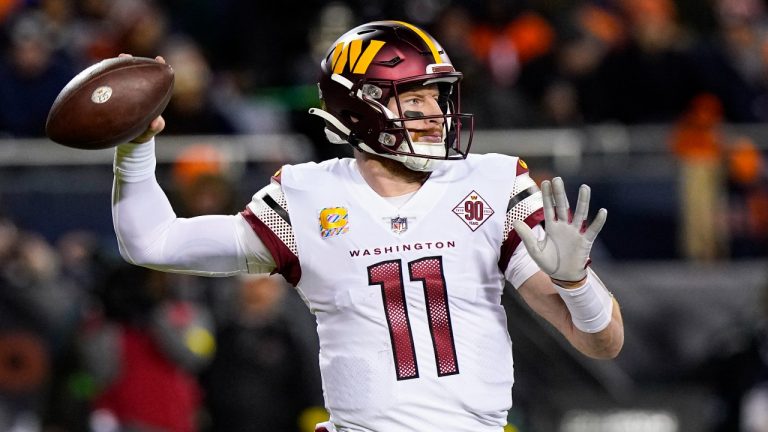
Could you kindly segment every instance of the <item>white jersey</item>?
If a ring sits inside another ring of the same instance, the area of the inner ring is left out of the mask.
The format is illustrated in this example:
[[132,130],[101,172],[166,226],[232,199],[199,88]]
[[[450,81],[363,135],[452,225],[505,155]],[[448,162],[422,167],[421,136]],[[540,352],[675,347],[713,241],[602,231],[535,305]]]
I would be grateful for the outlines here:
[[284,167],[277,184],[257,194],[242,215],[274,256],[277,268],[298,290],[317,319],[320,347],[319,359],[327,408],[338,431],[501,431],[512,403],[513,363],[505,313],[500,303],[506,266],[520,241],[509,223],[514,217],[534,226],[542,220],[541,195],[522,161],[503,155],[470,155],[467,160],[442,164],[410,200],[398,208],[374,192],[361,177],[352,158]]

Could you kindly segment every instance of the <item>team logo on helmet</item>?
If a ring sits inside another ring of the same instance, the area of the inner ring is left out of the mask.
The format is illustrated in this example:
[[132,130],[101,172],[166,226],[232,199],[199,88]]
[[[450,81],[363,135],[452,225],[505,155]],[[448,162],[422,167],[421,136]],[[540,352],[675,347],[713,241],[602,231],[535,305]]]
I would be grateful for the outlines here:
[[342,74],[346,65],[353,74],[365,74],[373,59],[385,43],[385,42],[377,40],[371,40],[365,50],[362,50],[363,40],[359,39],[354,39],[349,42],[340,42],[336,44],[332,56],[332,69],[335,74]]
[[452,210],[472,231],[476,230],[495,213],[491,207],[477,192],[473,190]]

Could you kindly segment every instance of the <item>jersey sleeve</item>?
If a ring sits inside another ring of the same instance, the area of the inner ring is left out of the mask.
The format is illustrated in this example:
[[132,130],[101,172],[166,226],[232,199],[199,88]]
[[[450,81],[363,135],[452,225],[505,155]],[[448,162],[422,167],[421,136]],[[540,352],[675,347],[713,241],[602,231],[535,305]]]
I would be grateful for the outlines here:
[[140,179],[130,178],[126,180],[119,169],[123,167],[117,163],[112,196],[112,217],[120,253],[127,262],[158,270],[204,276],[229,276],[246,271],[247,258],[238,234],[238,217],[234,215],[214,215],[189,218],[178,218],[152,172]]
[[542,195],[535,181],[531,178],[527,167],[522,160],[518,160],[516,176],[507,207],[503,236],[504,240],[502,244],[499,262],[499,267],[502,272],[506,273],[510,260],[521,242],[521,238],[513,228],[512,221],[521,220],[533,228],[544,220]]
[[168,199],[155,178],[155,143],[154,138],[146,143],[136,144],[128,143],[116,147],[114,162],[114,178],[112,200],[112,216],[120,254],[127,262],[163,271],[205,276],[228,276],[244,272],[267,273],[275,269],[275,262],[266,247],[253,233],[249,225],[238,215],[208,215],[189,218],[177,217]]
[[264,187],[253,196],[252,200],[240,214],[250,228],[267,249],[274,260],[276,266],[273,272],[283,275],[288,282],[295,286],[300,279],[301,274],[295,237],[289,214],[287,202],[281,186],[279,176],[275,176],[270,184]]
[[[536,272],[540,271],[539,267],[530,255],[522,242],[519,242],[508,262],[507,267],[504,274],[506,279],[510,282],[515,289],[517,289]],[[533,227],[533,232],[539,240],[543,239],[545,232],[543,226],[540,224]]]

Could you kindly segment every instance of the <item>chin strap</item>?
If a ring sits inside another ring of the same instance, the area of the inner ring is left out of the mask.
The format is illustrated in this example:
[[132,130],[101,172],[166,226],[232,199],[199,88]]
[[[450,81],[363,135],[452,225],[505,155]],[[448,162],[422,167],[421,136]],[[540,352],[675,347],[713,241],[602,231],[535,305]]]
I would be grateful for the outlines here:
[[[318,116],[334,127],[338,132],[333,131],[326,127],[325,132],[326,138],[333,144],[347,144],[351,135],[351,130],[342,123],[333,115],[319,108],[309,108],[309,114]],[[352,82],[346,78],[338,74],[332,74],[331,79],[346,88],[351,90],[353,86]]]

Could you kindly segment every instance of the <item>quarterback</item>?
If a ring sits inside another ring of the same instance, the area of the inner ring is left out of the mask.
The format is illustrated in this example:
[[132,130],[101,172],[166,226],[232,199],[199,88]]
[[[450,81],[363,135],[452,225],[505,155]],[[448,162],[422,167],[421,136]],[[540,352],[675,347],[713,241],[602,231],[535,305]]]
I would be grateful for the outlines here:
[[473,128],[473,116],[460,112],[461,77],[438,42],[420,28],[400,21],[379,21],[360,25],[338,38],[321,62],[319,78],[320,106],[309,111],[323,119],[329,142],[353,146],[355,157],[284,166],[239,214],[177,218],[155,177],[154,136],[164,128],[163,117],[156,118],[142,137],[116,147],[112,206],[114,226],[122,256],[131,263],[164,271],[223,277],[239,273],[280,273],[295,287],[316,319],[320,345],[319,357],[328,422],[318,425],[318,431],[421,431],[501,432],[512,404],[513,360],[507,320],[500,300],[507,281],[535,312],[552,324],[578,350],[591,358],[615,358],[623,344],[623,325],[618,303],[589,266],[591,246],[607,218],[603,208],[588,222],[590,188],[582,185],[572,212],[560,177],[536,185],[522,160],[503,154],[469,154]]

